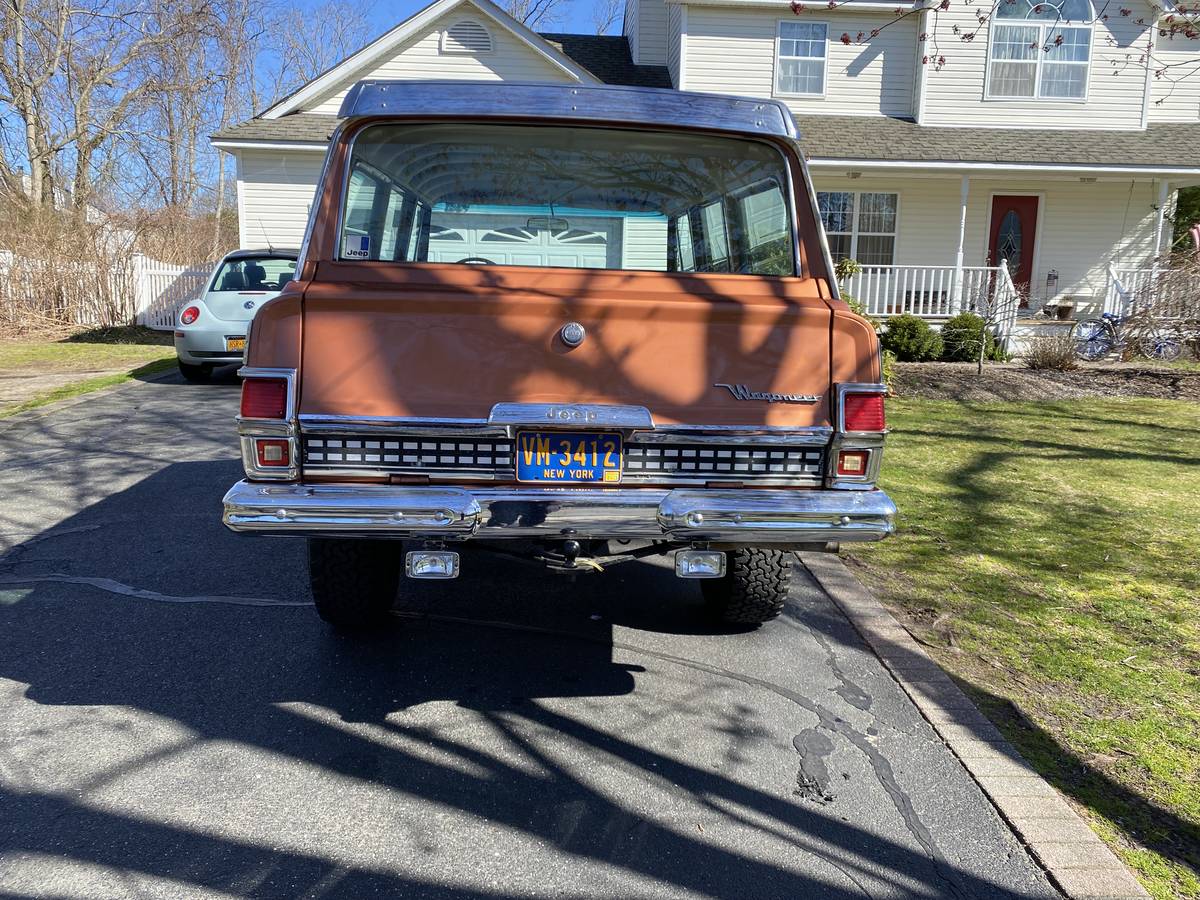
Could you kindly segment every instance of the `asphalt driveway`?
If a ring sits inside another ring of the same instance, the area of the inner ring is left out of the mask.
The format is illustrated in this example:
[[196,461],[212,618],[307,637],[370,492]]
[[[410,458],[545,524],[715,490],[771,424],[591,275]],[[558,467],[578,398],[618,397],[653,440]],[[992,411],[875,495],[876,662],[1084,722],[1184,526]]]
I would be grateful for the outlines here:
[[449,584],[406,583],[391,628],[370,640],[332,637],[308,606],[301,543],[232,536],[219,523],[219,497],[240,472],[233,437],[236,383],[203,386],[163,383],[132,386],[0,425],[0,632],[0,894],[7,896],[498,897],[1052,897],[1057,895],[972,781],[825,594],[802,569],[784,618],[756,632],[716,634],[702,624],[698,589],[661,566],[637,563],[573,583],[512,562],[470,554],[461,579]]

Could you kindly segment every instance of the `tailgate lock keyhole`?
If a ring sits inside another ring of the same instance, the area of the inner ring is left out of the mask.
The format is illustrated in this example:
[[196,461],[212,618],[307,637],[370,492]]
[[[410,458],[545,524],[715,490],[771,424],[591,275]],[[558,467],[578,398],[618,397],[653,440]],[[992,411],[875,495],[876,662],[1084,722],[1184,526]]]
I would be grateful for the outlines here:
[[586,337],[586,330],[583,325],[577,322],[569,322],[560,329],[559,335],[564,344],[573,348],[582,344]]

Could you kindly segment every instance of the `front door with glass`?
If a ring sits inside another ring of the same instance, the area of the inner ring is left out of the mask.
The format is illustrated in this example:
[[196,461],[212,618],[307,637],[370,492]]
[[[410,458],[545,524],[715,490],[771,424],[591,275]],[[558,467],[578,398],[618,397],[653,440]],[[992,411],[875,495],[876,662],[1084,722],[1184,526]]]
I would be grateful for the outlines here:
[[988,264],[994,265],[1006,264],[1013,281],[1022,297],[1021,306],[1028,306],[1027,296],[1033,275],[1033,266],[1039,198],[1035,196],[1019,196],[997,195],[993,197],[992,206]]

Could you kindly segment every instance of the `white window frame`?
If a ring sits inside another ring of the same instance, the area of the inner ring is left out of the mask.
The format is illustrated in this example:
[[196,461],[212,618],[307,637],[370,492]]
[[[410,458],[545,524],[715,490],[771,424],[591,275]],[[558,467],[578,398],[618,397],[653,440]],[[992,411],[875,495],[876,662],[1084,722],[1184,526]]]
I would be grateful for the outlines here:
[[[827,95],[828,87],[829,55],[830,47],[828,22],[822,21],[811,21],[805,20],[798,23],[796,18],[777,20],[775,44],[775,56],[772,75],[772,96],[778,97],[791,98],[824,99]],[[825,28],[825,53],[823,58],[822,81],[822,89],[820,93],[805,93],[787,92],[780,89],[781,59],[800,59],[813,60],[817,57],[783,57],[781,53],[782,29],[784,24],[803,24],[819,26]]]
[[[988,42],[984,99],[991,101],[1012,101],[1086,103],[1090,90],[1090,71],[1093,57],[1094,27],[1091,23],[1076,24],[1063,19],[1052,21],[1013,18],[1009,19],[994,18],[989,24],[989,38]],[[996,60],[993,56],[993,47],[997,28],[1006,26],[1023,27],[1035,27],[1039,29],[1038,39],[1034,57],[1029,60]],[[995,62],[1025,62],[1034,64],[1034,86],[1032,96],[1016,96],[995,94],[992,90],[992,71]],[[1078,66],[1084,68],[1083,94],[1079,97],[1042,96],[1041,92],[1043,68],[1048,63]],[[1045,48],[1053,37],[1053,31],[1063,29],[1085,30],[1088,34],[1088,58],[1084,62],[1049,60]]]
[[[901,195],[899,191],[879,190],[852,190],[834,189],[822,190],[818,189],[815,193],[834,193],[849,194],[854,197],[854,203],[850,234],[851,240],[849,258],[858,261],[864,266],[899,265],[896,261],[901,211]],[[861,232],[860,227],[861,199],[862,194],[882,194],[895,196],[895,223],[893,232]],[[858,257],[859,237],[893,237],[893,259],[891,263],[861,263]],[[840,235],[847,232],[834,232]]]

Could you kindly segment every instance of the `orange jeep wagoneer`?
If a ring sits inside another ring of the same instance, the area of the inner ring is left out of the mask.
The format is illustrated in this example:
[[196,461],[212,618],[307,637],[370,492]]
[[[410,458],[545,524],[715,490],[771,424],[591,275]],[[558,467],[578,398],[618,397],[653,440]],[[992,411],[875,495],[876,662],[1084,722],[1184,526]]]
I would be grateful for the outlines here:
[[246,476],[224,498],[224,522],[237,532],[306,536],[316,610],[332,624],[357,626],[387,614],[401,578],[453,578],[463,566],[487,567],[489,544],[567,572],[597,571],[627,560],[671,553],[678,576],[699,579],[712,614],[729,622],[759,623],[779,614],[786,596],[792,551],[838,542],[879,540],[891,532],[895,505],[875,486],[885,431],[879,348],[872,327],[840,301],[793,118],[778,102],[647,89],[503,84],[366,81],[353,87],[342,105],[293,282],[258,313],[250,336],[238,424]]

